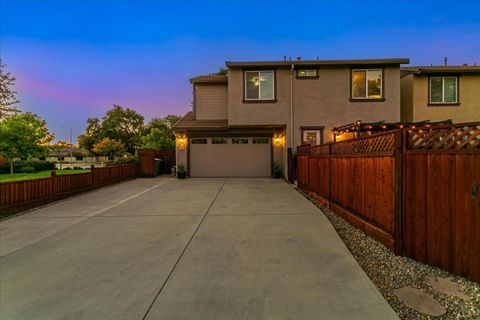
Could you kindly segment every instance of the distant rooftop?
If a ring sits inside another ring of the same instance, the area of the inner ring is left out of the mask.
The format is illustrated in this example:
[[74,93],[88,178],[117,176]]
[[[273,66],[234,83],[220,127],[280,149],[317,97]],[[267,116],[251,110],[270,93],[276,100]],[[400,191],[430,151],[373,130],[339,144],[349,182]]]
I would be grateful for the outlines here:
[[252,67],[288,67],[292,65],[292,64],[300,66],[304,65],[307,66],[339,66],[362,65],[390,65],[409,64],[409,58],[388,58],[386,59],[366,59],[344,60],[292,60],[270,61],[236,61],[238,62],[230,61],[226,62],[227,67],[231,68]]
[[409,74],[466,74],[470,73],[475,74],[480,74],[480,66],[473,66],[463,65],[461,66],[416,66],[402,67],[400,72],[404,75]]

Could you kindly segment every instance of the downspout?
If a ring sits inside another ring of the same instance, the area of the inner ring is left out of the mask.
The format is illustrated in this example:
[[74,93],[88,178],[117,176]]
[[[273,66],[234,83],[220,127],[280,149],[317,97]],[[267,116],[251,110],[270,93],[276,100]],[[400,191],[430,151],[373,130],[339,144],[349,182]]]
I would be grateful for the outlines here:
[[[294,143],[294,121],[293,114],[294,116],[293,109],[293,81],[294,65],[295,64],[291,63],[290,74],[290,148],[292,148],[292,157],[296,152],[293,147]],[[293,181],[293,177],[288,177],[289,180]],[[290,174],[290,173],[291,172],[287,173]],[[292,175],[295,176],[295,174]]]
[[294,65],[292,62],[290,70],[290,146],[292,149],[292,153],[294,150],[293,146],[294,142],[294,122],[293,97],[293,77],[294,69]]

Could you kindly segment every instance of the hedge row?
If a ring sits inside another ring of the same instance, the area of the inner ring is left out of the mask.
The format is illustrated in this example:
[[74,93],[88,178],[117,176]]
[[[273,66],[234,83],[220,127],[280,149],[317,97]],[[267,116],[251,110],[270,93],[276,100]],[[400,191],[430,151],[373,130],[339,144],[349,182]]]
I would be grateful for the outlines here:
[[[14,162],[14,166],[13,164],[15,174],[16,173],[19,173],[24,171],[31,172],[31,168],[33,168],[33,171],[36,172],[48,170],[55,170],[55,163],[41,160],[26,160],[28,161],[24,161]],[[9,163],[5,163],[1,165],[0,166],[0,174],[3,174],[10,173],[10,165]],[[21,168],[27,168],[25,169],[21,170],[23,169]]]

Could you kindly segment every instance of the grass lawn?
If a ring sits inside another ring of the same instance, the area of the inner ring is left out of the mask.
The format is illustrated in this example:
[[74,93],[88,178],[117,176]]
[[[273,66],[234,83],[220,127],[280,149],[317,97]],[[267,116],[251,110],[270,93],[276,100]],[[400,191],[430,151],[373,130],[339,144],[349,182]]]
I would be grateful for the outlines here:
[[[49,177],[51,174],[51,170],[46,170],[48,171],[42,171],[34,173],[24,173],[4,174],[0,174],[0,182],[16,181],[23,180],[27,180],[32,179]],[[56,170],[56,174],[59,175],[69,174],[84,173],[90,172],[90,170]]]

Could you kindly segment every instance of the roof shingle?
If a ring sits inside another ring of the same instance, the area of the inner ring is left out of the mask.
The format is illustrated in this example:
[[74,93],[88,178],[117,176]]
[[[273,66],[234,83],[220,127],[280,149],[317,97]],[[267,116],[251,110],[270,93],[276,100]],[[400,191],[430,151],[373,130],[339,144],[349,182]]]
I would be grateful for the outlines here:
[[195,120],[193,111],[190,111],[183,116],[173,127],[176,130],[201,129],[228,129],[228,119],[222,120]]

